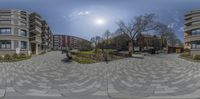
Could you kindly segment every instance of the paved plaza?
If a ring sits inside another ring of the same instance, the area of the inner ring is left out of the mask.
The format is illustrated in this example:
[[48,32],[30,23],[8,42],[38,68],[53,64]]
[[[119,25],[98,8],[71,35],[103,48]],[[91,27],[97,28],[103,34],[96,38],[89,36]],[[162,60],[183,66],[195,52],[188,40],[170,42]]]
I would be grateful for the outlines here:
[[172,54],[164,54],[145,56],[144,59],[131,58],[127,58],[109,62],[108,64],[104,63],[104,62],[92,64],[79,64],[75,62],[66,62],[65,59],[66,56],[60,52],[53,51],[43,55],[33,56],[32,59],[18,62],[8,63],[0,63],[0,97],[7,99],[73,99],[136,99],[140,98],[145,99],[145,98],[150,99],[158,98],[157,99],[165,98],[163,99],[172,98],[170,99],[179,98],[196,98],[200,97],[200,63],[191,62],[178,58],[178,55]]

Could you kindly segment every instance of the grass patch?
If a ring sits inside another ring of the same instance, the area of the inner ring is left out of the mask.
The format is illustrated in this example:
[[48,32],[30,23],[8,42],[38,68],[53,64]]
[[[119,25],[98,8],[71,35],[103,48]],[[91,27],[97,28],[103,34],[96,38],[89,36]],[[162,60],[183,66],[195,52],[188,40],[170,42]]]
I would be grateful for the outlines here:
[[82,51],[74,53],[73,51],[72,56],[72,60],[73,60],[79,63],[84,64],[89,64],[93,63],[100,62],[107,60],[110,61],[118,59],[122,59],[123,57],[124,56],[120,56],[114,53],[117,53],[112,49],[104,49],[104,54],[103,51],[101,49],[97,49],[95,52],[95,50],[87,51]]
[[80,51],[79,54],[94,54],[95,53],[93,49],[92,51]]
[[74,55],[72,58],[73,60],[79,63],[83,64],[87,64],[96,63],[96,61],[90,58],[83,57],[79,57]]

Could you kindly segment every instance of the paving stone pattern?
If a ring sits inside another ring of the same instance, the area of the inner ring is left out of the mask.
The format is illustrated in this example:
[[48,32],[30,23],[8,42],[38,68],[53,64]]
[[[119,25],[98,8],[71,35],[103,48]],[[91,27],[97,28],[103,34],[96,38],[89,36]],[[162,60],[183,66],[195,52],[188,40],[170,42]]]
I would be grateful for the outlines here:
[[110,62],[107,64],[103,62],[102,63],[88,64],[79,64],[75,62],[68,62],[62,61],[66,56],[60,52],[53,51],[43,55],[34,56],[32,59],[18,62],[10,63],[0,63],[0,97],[15,96],[39,96],[58,97],[93,96],[103,96],[117,98],[130,98],[130,99],[139,97],[142,98],[147,98],[166,97],[171,96],[176,97],[187,95],[192,95],[200,89],[200,63],[191,62],[178,58],[178,56],[174,54],[169,54],[171,55],[164,54],[145,56],[145,59],[129,58],[123,59]]

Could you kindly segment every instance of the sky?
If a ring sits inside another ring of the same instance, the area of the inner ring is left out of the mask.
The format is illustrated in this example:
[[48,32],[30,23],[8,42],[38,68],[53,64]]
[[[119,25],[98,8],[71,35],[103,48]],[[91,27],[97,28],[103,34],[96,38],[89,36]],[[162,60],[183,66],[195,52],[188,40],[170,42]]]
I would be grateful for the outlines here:
[[116,23],[121,20],[127,22],[131,20],[136,16],[151,13],[155,13],[156,17],[156,20],[160,21],[164,23],[175,30],[176,35],[183,41],[184,15],[187,12],[191,10],[200,9],[200,0],[0,0],[0,9],[19,9],[32,12],[37,12],[42,16],[44,20],[46,20],[54,34],[63,34],[76,36],[90,40],[89,39],[92,37],[97,35],[100,36],[108,29],[113,33],[118,27]]

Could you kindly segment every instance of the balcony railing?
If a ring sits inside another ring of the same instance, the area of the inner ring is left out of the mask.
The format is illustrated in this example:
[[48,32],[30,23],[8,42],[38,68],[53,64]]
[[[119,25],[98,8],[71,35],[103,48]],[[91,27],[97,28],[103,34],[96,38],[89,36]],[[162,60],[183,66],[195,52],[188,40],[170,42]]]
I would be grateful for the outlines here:
[[199,18],[191,19],[185,21],[185,25],[196,21],[200,21],[200,16]]
[[42,30],[40,28],[35,26],[36,27],[31,27],[30,29],[30,33],[31,32],[35,34],[41,34],[42,32]]
[[200,28],[200,23],[196,24],[192,24],[191,26],[186,26],[184,29],[186,32],[191,30]]
[[42,41],[40,36],[32,36],[34,37],[30,37],[30,39],[29,39],[31,43],[41,43]]

